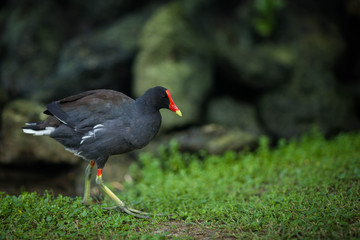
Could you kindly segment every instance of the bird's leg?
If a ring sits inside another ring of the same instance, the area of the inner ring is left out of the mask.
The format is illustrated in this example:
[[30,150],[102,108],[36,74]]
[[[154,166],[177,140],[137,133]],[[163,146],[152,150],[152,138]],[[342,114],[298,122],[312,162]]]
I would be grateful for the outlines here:
[[84,191],[84,195],[82,203],[86,205],[90,205],[91,203],[90,199],[90,195],[91,177],[93,168],[95,164],[95,161],[90,161],[90,162],[85,171],[85,182]]
[[102,169],[98,169],[96,180],[96,182],[103,192],[107,195],[115,202],[116,206],[108,209],[120,208],[123,211],[127,213],[136,217],[143,218],[149,218],[148,216],[144,216],[144,215],[148,215],[149,213],[144,212],[130,208],[125,206],[124,202],[119,199],[109,188],[104,185],[102,178]]

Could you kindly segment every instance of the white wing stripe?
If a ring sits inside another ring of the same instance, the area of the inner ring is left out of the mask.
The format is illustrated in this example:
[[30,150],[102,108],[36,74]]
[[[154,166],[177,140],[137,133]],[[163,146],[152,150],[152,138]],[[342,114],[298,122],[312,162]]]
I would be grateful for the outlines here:
[[92,131],[90,131],[85,135],[83,136],[81,141],[80,144],[80,145],[86,140],[90,138],[92,138],[96,139],[96,133],[104,129],[104,125],[100,124],[98,124],[94,126]]

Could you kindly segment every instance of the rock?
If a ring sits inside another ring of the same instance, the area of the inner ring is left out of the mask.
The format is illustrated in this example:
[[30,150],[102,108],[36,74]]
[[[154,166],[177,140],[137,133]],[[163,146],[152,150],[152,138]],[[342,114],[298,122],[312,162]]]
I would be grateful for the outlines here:
[[[353,113],[351,100],[346,97],[340,95],[337,90],[334,76],[328,70],[314,66],[310,63],[303,66],[299,66],[291,83],[282,89],[264,95],[260,100],[260,114],[265,125],[272,133],[279,137],[287,137],[298,136],[305,132],[309,131],[314,127],[318,127],[324,134],[328,134],[333,131],[344,130],[355,124],[356,118]],[[311,71],[307,70],[311,67]]]
[[6,20],[5,26],[1,37],[1,41],[5,50],[2,58],[1,75],[3,88],[12,98],[27,95],[38,93],[42,91],[48,76],[52,73],[57,57],[58,53],[66,35],[65,30],[68,21],[64,20],[63,13],[54,1],[38,2],[26,2],[22,4],[10,4],[5,8]]
[[212,86],[212,69],[204,41],[192,28],[192,26],[187,22],[183,7],[179,2],[172,2],[159,9],[147,22],[143,29],[140,40],[140,51],[137,56],[133,70],[134,78],[134,92],[136,96],[140,96],[149,88],[160,85],[170,89],[175,102],[183,113],[183,117],[180,118],[173,114],[163,111],[163,128],[169,128],[197,122],[202,112],[201,108],[204,98]]
[[24,164],[25,166],[34,163],[44,162],[47,163],[62,163],[74,165],[78,163],[80,160],[71,153],[64,150],[64,147],[49,137],[38,137],[26,134],[24,134],[21,128],[27,122],[41,121],[45,119],[47,116],[41,113],[45,110],[43,106],[33,102],[22,100],[17,100],[7,105],[3,111],[2,116],[2,139],[0,155],[0,163],[3,163],[17,165]]
[[263,134],[263,131],[262,131],[256,115],[256,108],[248,103],[235,101],[235,100],[229,97],[219,97],[211,100],[208,105],[207,122],[209,122],[225,126],[232,127],[236,127],[245,132],[248,132],[257,135]]
[[209,124],[198,127],[193,127],[189,129],[170,134],[158,136],[144,148],[137,152],[147,152],[158,153],[159,147],[167,144],[171,141],[176,141],[179,145],[179,150],[187,152],[197,153],[201,150],[205,150],[207,153],[214,154],[221,154],[229,150],[237,151],[250,146],[251,147],[257,143],[260,136],[249,132],[244,131],[237,127],[227,127],[215,124]]
[[333,72],[332,67],[336,59],[343,50],[343,40],[336,27],[329,21],[327,27],[321,26],[317,18],[308,17],[306,22],[297,18],[293,19],[294,23],[298,27],[306,32],[306,34],[298,32],[296,43],[294,46],[297,52],[296,62],[290,82],[277,89],[264,94],[260,99],[259,104],[259,109],[260,115],[265,126],[274,134],[279,137],[288,137],[297,136],[305,132],[310,131],[314,127],[319,127],[324,134],[328,134],[342,130],[351,129],[351,126],[356,126],[358,121],[354,113],[353,104],[349,96],[342,95],[340,91]]
[[220,154],[230,150],[236,151],[252,145],[257,144],[259,136],[242,130],[238,128],[234,127],[227,128],[219,125],[214,124],[210,124],[199,128],[196,127],[184,132],[177,134],[174,138],[179,144],[181,150],[185,151],[196,152],[203,150],[211,154]]
[[[227,15],[220,19],[214,18],[209,26],[211,26],[211,31],[208,31],[214,44],[214,53],[217,60],[217,64],[222,73],[219,74],[227,77],[226,81],[229,81],[233,86],[238,87],[246,86],[255,89],[262,89],[271,87],[275,87],[287,81],[295,60],[296,53],[290,43],[282,40],[268,41],[260,42],[254,34],[254,23],[250,20],[255,18],[254,4],[250,1],[249,2],[241,4],[236,8],[234,15]],[[275,28],[275,22],[274,24],[271,28]]]
[[[145,21],[153,10],[153,7],[133,13],[118,20],[109,26],[89,34],[81,35],[72,40],[66,45],[61,54],[57,68],[55,81],[52,88],[57,90],[52,93],[53,97],[61,97],[83,91],[87,89],[104,88],[113,88],[118,89],[126,93],[129,93],[131,74],[131,69],[130,65],[132,61],[137,48],[140,31]],[[86,78],[86,85],[82,84]],[[71,88],[67,87],[70,85],[74,86]]]
[[250,48],[243,48],[240,46],[229,45],[227,50],[219,53],[224,61],[222,64],[229,64],[229,67],[224,68],[232,71],[233,77],[231,79],[235,86],[240,86],[245,85],[257,89],[262,89],[277,86],[287,81],[291,69],[294,57],[294,53],[290,47],[285,45],[261,44],[254,49]]

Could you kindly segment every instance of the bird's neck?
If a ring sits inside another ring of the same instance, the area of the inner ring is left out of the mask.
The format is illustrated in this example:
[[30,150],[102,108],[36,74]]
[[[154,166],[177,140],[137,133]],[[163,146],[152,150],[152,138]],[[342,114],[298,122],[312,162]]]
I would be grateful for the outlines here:
[[150,114],[155,113],[160,111],[144,97],[144,95],[135,100],[135,103],[137,110],[138,108],[141,112]]

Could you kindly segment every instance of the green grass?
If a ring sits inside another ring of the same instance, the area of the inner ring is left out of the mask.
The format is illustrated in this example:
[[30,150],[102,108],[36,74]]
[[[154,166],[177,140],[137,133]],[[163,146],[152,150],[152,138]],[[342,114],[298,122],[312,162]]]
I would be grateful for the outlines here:
[[291,238],[310,239],[360,239],[360,133],[342,134],[331,140],[326,140],[320,135],[315,133],[292,141],[281,140],[274,149],[269,149],[267,137],[260,140],[258,149],[254,151],[228,152],[220,156],[208,155],[203,152],[196,154],[179,153],[176,143],[171,143],[169,148],[161,148],[157,157],[147,154],[140,155],[140,165],[134,165],[131,170],[134,182],[125,186],[127,190],[117,194],[120,198],[134,207],[150,212],[172,214],[172,217],[155,217],[151,220],[137,219],[117,211],[102,210],[101,205],[81,206],[81,198],[73,199],[62,196],[55,197],[48,193],[41,195],[33,193],[24,193],[19,196],[9,196],[3,193],[0,197],[0,239],[37,238],[46,239],[63,238],[138,238],[149,239],[170,236],[181,238],[223,238],[227,237],[261,239],[287,239]]

